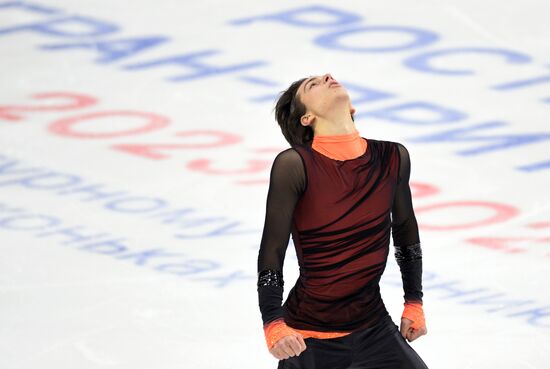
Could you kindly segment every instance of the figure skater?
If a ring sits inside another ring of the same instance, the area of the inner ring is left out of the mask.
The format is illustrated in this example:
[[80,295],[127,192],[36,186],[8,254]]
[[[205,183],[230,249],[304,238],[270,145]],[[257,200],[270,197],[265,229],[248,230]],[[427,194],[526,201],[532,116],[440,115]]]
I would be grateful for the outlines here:
[[[279,153],[273,161],[267,197],[265,221],[259,250],[257,290],[267,348],[278,361],[278,369],[375,369],[427,369],[426,364],[408,343],[427,333],[422,303],[422,254],[417,223],[413,209],[409,184],[410,170],[409,152],[402,143],[362,137],[354,125],[355,110],[346,89],[328,73],[295,81],[280,95],[275,107],[275,116],[285,138],[291,147]],[[395,250],[394,255],[401,272],[404,294],[404,309],[399,327],[394,323],[381,298],[379,282],[385,268],[389,252],[390,230]],[[283,265],[290,235],[293,239],[299,266],[299,276],[283,305]]]

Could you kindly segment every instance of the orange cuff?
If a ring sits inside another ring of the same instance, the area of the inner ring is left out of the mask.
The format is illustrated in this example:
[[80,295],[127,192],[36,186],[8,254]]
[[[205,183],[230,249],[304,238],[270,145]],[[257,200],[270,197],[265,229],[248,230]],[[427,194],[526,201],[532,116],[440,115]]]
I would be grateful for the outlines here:
[[270,350],[275,343],[281,338],[287,335],[297,333],[293,329],[287,326],[283,318],[279,318],[271,322],[264,326],[265,337],[268,349]]
[[425,320],[422,303],[418,302],[404,302],[404,309],[402,317],[409,319],[413,322],[411,326],[412,328],[417,329],[422,328],[420,327],[425,327]]

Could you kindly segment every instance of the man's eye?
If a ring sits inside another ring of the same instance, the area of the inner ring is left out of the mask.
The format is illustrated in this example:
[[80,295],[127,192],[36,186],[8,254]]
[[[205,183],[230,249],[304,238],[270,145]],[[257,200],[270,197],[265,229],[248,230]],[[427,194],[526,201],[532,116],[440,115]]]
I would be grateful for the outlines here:
[[311,85],[311,87],[317,84],[317,82],[312,82]]

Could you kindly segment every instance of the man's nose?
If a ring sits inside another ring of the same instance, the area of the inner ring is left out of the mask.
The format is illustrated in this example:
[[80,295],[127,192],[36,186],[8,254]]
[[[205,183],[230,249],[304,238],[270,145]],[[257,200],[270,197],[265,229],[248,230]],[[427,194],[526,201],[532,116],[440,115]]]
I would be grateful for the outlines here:
[[334,79],[331,75],[330,73],[326,73],[324,76],[324,78],[323,78],[325,83],[327,83],[331,80],[335,80]]

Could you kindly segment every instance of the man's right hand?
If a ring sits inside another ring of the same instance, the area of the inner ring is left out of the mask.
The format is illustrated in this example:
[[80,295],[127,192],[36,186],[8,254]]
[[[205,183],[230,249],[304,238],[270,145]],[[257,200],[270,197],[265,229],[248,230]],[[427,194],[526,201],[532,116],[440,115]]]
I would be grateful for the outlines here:
[[307,348],[304,340],[301,334],[297,333],[284,336],[277,341],[269,351],[274,356],[279,360],[288,359],[289,357],[298,356]]

